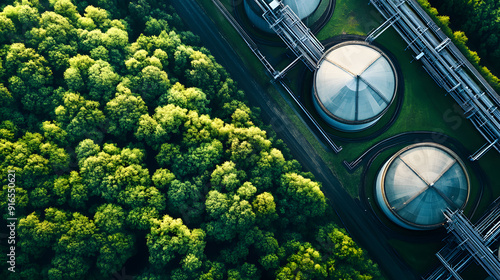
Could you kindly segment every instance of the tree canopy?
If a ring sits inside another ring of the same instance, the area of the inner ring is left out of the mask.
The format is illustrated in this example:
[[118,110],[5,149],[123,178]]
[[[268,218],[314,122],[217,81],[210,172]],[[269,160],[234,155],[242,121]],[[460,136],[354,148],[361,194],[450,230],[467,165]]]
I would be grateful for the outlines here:
[[[20,271],[14,274],[3,268],[1,279],[108,279],[124,268],[138,279],[364,279],[380,279],[380,273],[376,267],[344,232],[332,223],[322,187],[309,173],[303,172],[299,163],[280,151],[284,144],[268,134],[269,128],[264,127],[236,84],[195,35],[184,29],[182,22],[166,1],[141,0],[123,1],[24,0],[5,2],[0,16],[0,173],[15,172],[15,207],[18,220],[16,261]],[[7,177],[2,175],[0,195],[5,198],[9,192]],[[8,201],[4,199],[0,201],[4,222],[7,217]],[[5,253],[1,258],[3,267],[7,265]]]
[[498,46],[500,42],[500,2],[493,0],[462,0],[436,1],[430,0],[430,2],[439,9],[439,11],[449,16],[450,26],[456,30],[463,30],[469,39],[469,44],[473,50],[476,50],[483,59],[485,64],[498,76],[500,72],[498,66],[500,62],[500,50]]

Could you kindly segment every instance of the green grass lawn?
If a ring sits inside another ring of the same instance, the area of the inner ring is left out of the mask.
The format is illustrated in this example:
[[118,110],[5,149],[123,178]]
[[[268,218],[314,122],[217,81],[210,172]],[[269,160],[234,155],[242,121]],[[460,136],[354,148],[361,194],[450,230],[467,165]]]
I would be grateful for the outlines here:
[[367,0],[336,0],[336,4],[334,13],[331,19],[317,35],[319,40],[324,40],[329,38],[333,35],[344,34],[348,34],[365,35],[375,28],[378,27],[383,20],[382,16],[371,6],[369,6]]
[[439,242],[437,243],[426,244],[414,243],[403,242],[399,240],[393,239],[388,241],[392,246],[396,248],[400,248],[399,254],[406,263],[414,263],[418,265],[412,267],[420,274],[425,274],[430,268],[438,264],[438,259],[426,257],[427,258],[422,258],[422,256],[432,256],[443,247],[444,243]]

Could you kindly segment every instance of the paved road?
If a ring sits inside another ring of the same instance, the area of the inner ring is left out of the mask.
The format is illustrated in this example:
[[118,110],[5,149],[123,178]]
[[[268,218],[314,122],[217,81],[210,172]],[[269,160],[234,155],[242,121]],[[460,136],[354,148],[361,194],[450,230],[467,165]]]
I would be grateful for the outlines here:
[[219,63],[224,66],[241,88],[247,93],[247,97],[252,105],[260,107],[262,111],[261,115],[265,122],[271,123],[280,138],[285,142],[292,152],[293,156],[303,165],[305,169],[312,172],[323,185],[323,190],[357,243],[368,251],[372,259],[378,263],[388,278],[396,280],[417,279],[416,275],[396,256],[387,242],[387,238],[379,227],[380,225],[371,212],[365,212],[358,200],[352,199],[348,193],[343,189],[340,183],[321,158],[282,110],[266,92],[253,78],[243,66],[242,61],[225,40],[214,24],[194,0],[185,0],[179,1],[173,0],[172,4],[191,30],[200,37],[204,46],[208,48]]

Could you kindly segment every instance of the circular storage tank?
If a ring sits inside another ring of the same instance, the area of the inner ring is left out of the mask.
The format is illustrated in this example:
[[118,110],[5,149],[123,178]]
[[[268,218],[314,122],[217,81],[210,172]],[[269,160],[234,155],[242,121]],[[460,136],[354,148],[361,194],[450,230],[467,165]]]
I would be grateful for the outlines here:
[[[288,5],[297,16],[302,20],[303,20],[313,14],[319,6],[322,1],[330,1],[328,0],[283,0],[281,1],[284,5]],[[263,13],[261,9],[255,2],[255,0],[244,0],[244,5],[245,11],[248,17],[253,24],[258,28],[263,31],[269,32],[273,32],[270,28],[268,23],[261,17]],[[264,0],[269,4],[272,0]],[[261,2],[262,0],[256,0]]]
[[397,74],[393,65],[388,57],[378,48],[360,41],[351,41],[339,44],[328,50],[323,56],[314,77],[313,92],[313,102],[316,109],[323,119],[336,129],[344,131],[358,131],[368,128],[376,123],[384,114],[395,99],[397,87]]
[[408,229],[419,230],[434,229],[444,224],[445,220],[443,212],[447,207],[453,210],[464,208],[469,196],[469,178],[463,163],[456,154],[444,146],[433,143],[420,143],[403,148],[385,163],[379,172],[376,183],[376,198],[379,205],[388,218],[397,224]]

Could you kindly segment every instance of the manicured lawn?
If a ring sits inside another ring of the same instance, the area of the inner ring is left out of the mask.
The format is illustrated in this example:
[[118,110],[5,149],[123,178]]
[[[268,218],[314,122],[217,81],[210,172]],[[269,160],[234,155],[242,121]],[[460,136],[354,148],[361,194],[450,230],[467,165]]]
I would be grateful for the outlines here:
[[378,27],[383,20],[382,16],[371,6],[369,6],[367,0],[336,0],[336,5],[334,13],[331,19],[321,31],[317,34],[318,40],[324,40],[330,38],[334,34],[349,34],[364,35],[368,33],[374,28]]

